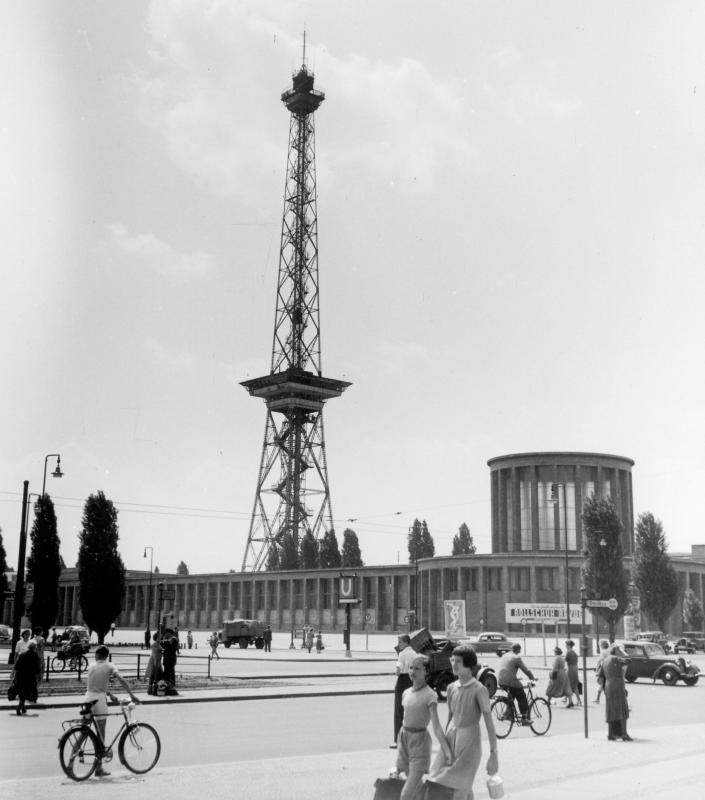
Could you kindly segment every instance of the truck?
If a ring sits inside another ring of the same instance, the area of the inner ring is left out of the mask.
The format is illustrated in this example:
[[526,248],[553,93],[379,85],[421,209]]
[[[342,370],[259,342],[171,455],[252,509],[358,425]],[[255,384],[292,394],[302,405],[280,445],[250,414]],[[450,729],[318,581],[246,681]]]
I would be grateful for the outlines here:
[[257,620],[247,619],[224,620],[223,628],[219,633],[219,638],[227,649],[233,644],[237,644],[241,649],[245,649],[252,644],[258,649],[264,648],[264,623]]

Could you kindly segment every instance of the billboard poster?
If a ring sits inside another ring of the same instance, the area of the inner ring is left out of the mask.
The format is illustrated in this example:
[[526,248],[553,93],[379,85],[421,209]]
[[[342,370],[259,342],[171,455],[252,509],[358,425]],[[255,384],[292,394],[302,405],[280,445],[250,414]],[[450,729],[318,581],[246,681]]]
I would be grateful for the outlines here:
[[464,638],[466,635],[466,609],[464,600],[444,600],[444,610],[445,630],[447,638]]
[[[564,624],[566,620],[566,605],[549,603],[505,603],[505,622],[517,624],[541,623],[556,624]],[[580,604],[573,604],[569,606],[571,624],[580,624],[582,610]],[[585,621],[587,625],[592,624],[592,615],[589,608],[585,611]]]

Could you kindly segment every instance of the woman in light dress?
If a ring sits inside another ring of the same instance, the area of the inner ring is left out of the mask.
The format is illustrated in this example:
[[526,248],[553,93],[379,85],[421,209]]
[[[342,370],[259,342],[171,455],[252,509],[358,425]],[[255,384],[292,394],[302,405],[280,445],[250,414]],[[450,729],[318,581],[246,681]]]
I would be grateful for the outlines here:
[[491,776],[498,772],[497,740],[490,710],[490,699],[486,688],[474,677],[473,672],[477,666],[477,655],[471,647],[461,646],[454,649],[451,656],[451,667],[458,680],[448,685],[447,700],[449,716],[445,734],[451,753],[450,763],[441,749],[430,770],[428,781],[454,789],[453,800],[473,800],[472,785],[482,757],[482,744],[480,732],[480,719],[484,720],[490,746],[490,754],[486,764],[486,770]]
[[565,663],[560,646],[554,649],[554,656],[555,656],[546,691],[546,696],[550,702],[552,698],[559,699],[564,697],[568,699],[567,708],[575,707],[572,698],[572,692]]

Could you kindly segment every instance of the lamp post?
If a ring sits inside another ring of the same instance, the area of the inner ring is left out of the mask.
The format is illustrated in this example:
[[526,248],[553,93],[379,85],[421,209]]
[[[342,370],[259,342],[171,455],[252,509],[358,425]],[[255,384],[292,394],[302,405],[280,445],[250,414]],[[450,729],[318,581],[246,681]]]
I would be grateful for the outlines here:
[[61,470],[61,456],[57,453],[46,455],[45,460],[44,473],[43,480],[42,493],[42,497],[45,493],[46,478],[48,459],[50,458],[57,457],[57,464],[55,470],[51,473],[52,477],[61,478],[64,474]]
[[569,589],[569,568],[568,545],[567,495],[566,485],[564,481],[563,483],[553,483],[551,486],[551,502],[558,505],[558,514],[560,522],[560,505],[558,492],[558,488],[562,486],[563,492],[564,537],[565,551],[565,595],[566,617],[566,639],[570,639],[570,612]]
[[148,647],[149,645],[149,636],[151,629],[150,625],[152,605],[152,589],[153,567],[153,546],[145,546],[143,554],[143,558],[147,558],[147,550],[150,550],[150,569],[148,587],[147,612],[145,634],[145,642]]
[[21,524],[17,572],[15,586],[13,616],[13,629],[11,645],[8,663],[14,664],[15,648],[20,637],[20,630],[22,614],[24,609],[24,580],[26,555],[27,523],[27,513],[29,481],[25,480],[23,484],[23,495],[21,517]]

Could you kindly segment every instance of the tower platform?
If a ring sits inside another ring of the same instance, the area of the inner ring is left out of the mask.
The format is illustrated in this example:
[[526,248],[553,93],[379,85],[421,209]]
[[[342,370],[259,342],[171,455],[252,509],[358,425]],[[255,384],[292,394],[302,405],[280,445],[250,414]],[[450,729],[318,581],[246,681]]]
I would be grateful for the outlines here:
[[240,383],[253,396],[261,398],[265,401],[269,410],[285,412],[288,410],[297,409],[314,412],[322,409],[325,401],[340,396],[351,384],[350,382],[322,377],[311,372],[295,368],[290,369]]

